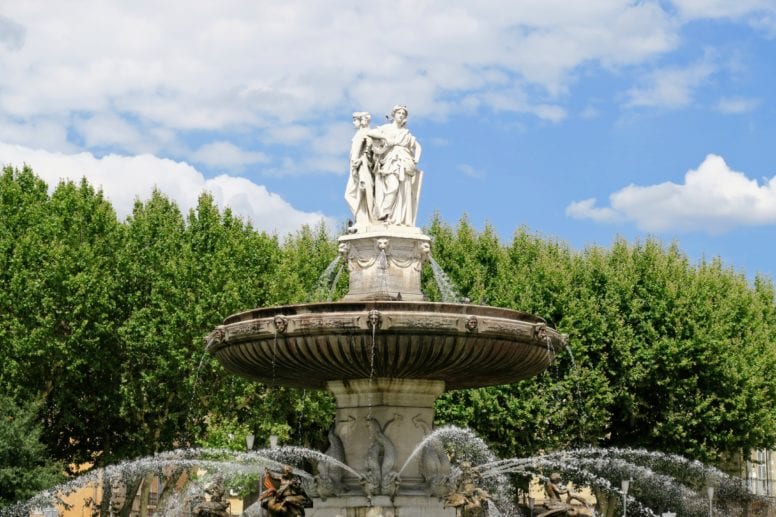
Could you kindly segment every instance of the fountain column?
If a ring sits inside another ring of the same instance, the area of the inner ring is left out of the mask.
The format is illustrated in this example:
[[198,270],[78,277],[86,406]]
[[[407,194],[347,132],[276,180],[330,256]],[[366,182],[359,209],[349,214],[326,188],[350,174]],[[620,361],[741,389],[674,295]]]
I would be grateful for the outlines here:
[[[417,446],[432,428],[435,399],[444,392],[445,382],[439,380],[384,378],[329,381],[326,385],[336,398],[337,406],[335,429],[344,446],[346,462],[358,472],[367,472],[375,467],[380,469],[382,484],[377,493],[389,493],[397,487],[392,484],[401,482],[402,488],[422,492],[424,479],[420,471],[420,454],[416,456],[401,473],[400,479],[394,479]],[[355,488],[360,482],[355,478],[345,476],[346,483]]]

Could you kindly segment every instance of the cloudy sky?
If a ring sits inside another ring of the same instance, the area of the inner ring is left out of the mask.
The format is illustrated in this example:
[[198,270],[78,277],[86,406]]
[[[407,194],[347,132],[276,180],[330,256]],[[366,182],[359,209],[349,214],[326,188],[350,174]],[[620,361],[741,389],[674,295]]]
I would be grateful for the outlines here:
[[53,187],[60,179],[87,177],[104,191],[122,218],[156,186],[188,209],[203,188],[263,229],[283,234],[323,218],[336,228],[350,216],[343,200],[353,111],[368,110],[377,124],[397,102],[409,106],[410,128],[423,145],[424,186],[418,223],[427,224],[435,211],[453,224],[465,213],[478,229],[489,221],[506,240],[520,224],[580,249],[589,244],[608,245],[617,234],[632,240],[654,235],[667,243],[677,240],[693,261],[717,256],[751,277],[758,271],[776,278],[776,0],[569,0],[333,2],[240,0],[159,2],[0,0],[0,164],[29,165]]

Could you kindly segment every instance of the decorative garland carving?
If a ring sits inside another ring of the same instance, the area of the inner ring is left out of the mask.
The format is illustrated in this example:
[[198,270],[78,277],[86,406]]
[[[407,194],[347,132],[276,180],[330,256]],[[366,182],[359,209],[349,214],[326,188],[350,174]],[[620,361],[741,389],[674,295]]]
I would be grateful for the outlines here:
[[372,268],[380,258],[384,258],[386,265],[401,269],[412,267],[416,271],[420,271],[423,263],[427,260],[430,254],[430,243],[423,241],[414,240],[414,245],[410,245],[412,241],[408,241],[406,246],[393,246],[389,238],[378,238],[373,240],[373,248],[364,250],[364,245],[359,246],[354,243],[340,243],[339,251],[347,260],[350,272],[357,268],[366,269]]

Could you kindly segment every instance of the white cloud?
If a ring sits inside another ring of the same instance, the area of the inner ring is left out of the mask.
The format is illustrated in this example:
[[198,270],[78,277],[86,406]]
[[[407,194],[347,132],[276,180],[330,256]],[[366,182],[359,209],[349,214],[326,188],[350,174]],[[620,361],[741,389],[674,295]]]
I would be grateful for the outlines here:
[[756,109],[760,103],[760,99],[737,97],[727,97],[719,100],[716,106],[717,110],[723,113],[730,114],[739,114],[748,113]]
[[219,207],[231,207],[234,213],[250,221],[256,228],[283,235],[296,230],[304,224],[316,225],[323,219],[330,228],[334,228],[334,221],[320,213],[310,213],[297,210],[279,196],[244,178],[222,175],[208,179],[187,163],[164,159],[148,154],[133,156],[108,155],[98,159],[90,153],[66,154],[33,149],[23,146],[0,143],[0,164],[18,167],[26,164],[53,189],[62,180],[80,181],[85,176],[96,188],[101,188],[106,198],[110,200],[120,218],[126,217],[131,211],[136,199],[147,199],[155,187],[175,201],[184,212],[196,206],[199,195],[204,191],[211,192]]
[[636,63],[677,46],[677,27],[657,3],[602,0],[580,2],[523,0],[451,5],[444,1],[398,4],[342,2],[335,9],[325,3],[237,0],[228,4],[174,1],[161,4],[147,0],[121,4],[88,0],[59,5],[32,0],[7,4],[3,20],[16,31],[3,41],[18,48],[3,58],[4,72],[0,78],[0,109],[18,117],[31,118],[53,113],[87,113],[106,112],[127,114],[150,125],[181,129],[214,129],[240,126],[266,127],[312,119],[332,109],[357,108],[378,112],[400,100],[410,105],[419,116],[440,115],[456,107],[446,95],[482,89],[519,87],[519,83],[537,85],[552,94],[566,90],[573,70],[581,64],[596,61],[610,65]]
[[460,164],[455,168],[459,171],[466,176],[471,178],[480,179],[485,178],[486,174],[483,170],[474,167],[468,164]]
[[269,159],[265,153],[261,152],[244,150],[229,142],[221,141],[206,144],[202,146],[190,155],[193,161],[210,166],[229,168],[240,171],[247,165],[262,163],[267,163]]
[[678,108],[686,106],[691,103],[693,93],[702,83],[708,79],[716,69],[709,61],[705,60],[691,66],[683,68],[666,68],[657,70],[645,79],[646,86],[634,88],[627,92],[628,100],[627,105],[633,107],[655,107]]
[[772,12],[776,11],[776,7],[771,0],[737,0],[733,1],[727,0],[670,0],[677,8],[682,16],[688,19],[703,18],[735,18],[751,14],[760,11]]
[[74,128],[82,138],[87,148],[99,148],[116,146],[123,150],[135,153],[147,152],[151,153],[155,152],[160,148],[162,143],[171,143],[158,138],[159,135],[151,131],[143,131],[117,114],[108,112],[101,112],[89,117],[76,119],[73,124]]
[[610,207],[596,207],[594,198],[572,203],[566,209],[566,214],[577,219],[591,219],[598,222],[633,222],[642,230],[655,232],[676,231],[702,231],[713,234],[724,232],[738,226],[776,224],[776,175],[762,185],[755,180],[747,178],[745,174],[732,170],[720,156],[709,154],[698,168],[686,172],[683,185],[667,182],[650,186],[630,185],[610,195]]
[[611,223],[619,222],[621,215],[611,208],[605,207],[595,207],[596,198],[589,198],[581,201],[572,202],[566,209],[566,214],[571,217],[578,219],[591,219],[596,222]]
[[0,16],[0,44],[10,51],[19,50],[24,44],[26,34],[23,26],[4,16]]
[[[608,0],[496,0],[489,2],[453,3],[443,0],[365,4],[349,0],[332,4],[299,0],[234,0],[226,3],[191,0],[112,2],[85,0],[63,3],[27,0],[5,3],[0,21],[0,141],[59,151],[83,150],[179,156],[208,165],[229,167],[261,162],[259,152],[279,154],[272,159],[274,173],[340,171],[345,150],[340,139],[334,148],[319,144],[334,134],[322,134],[320,120],[341,116],[346,126],[351,110],[371,110],[376,124],[396,101],[410,105],[411,116],[439,120],[458,110],[514,111],[557,123],[567,118],[566,96],[578,76],[599,66],[608,69],[651,62],[679,46],[682,23],[707,15],[702,0],[677,1],[681,19],[656,1]],[[650,86],[629,92],[632,106],[682,106],[710,70],[692,66],[691,70],[656,73]],[[257,137],[255,149],[222,149],[233,134]],[[209,137],[193,155],[184,142],[188,134]],[[743,0],[742,14],[762,12],[756,0]],[[294,145],[319,155],[300,161]],[[723,0],[708,1],[723,13]]]

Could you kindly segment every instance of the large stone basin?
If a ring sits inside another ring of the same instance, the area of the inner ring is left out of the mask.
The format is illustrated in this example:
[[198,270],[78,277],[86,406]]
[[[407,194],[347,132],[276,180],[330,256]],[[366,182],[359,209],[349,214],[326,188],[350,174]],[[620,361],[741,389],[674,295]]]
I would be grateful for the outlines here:
[[505,384],[532,377],[545,370],[558,352],[565,347],[565,338],[546,324],[541,318],[513,310],[466,304],[389,301],[366,301],[304,304],[255,309],[230,316],[206,338],[206,349],[216,356],[226,369],[239,375],[273,385],[301,388],[326,389],[330,381],[346,381],[374,378],[393,378],[443,381],[445,390]]

